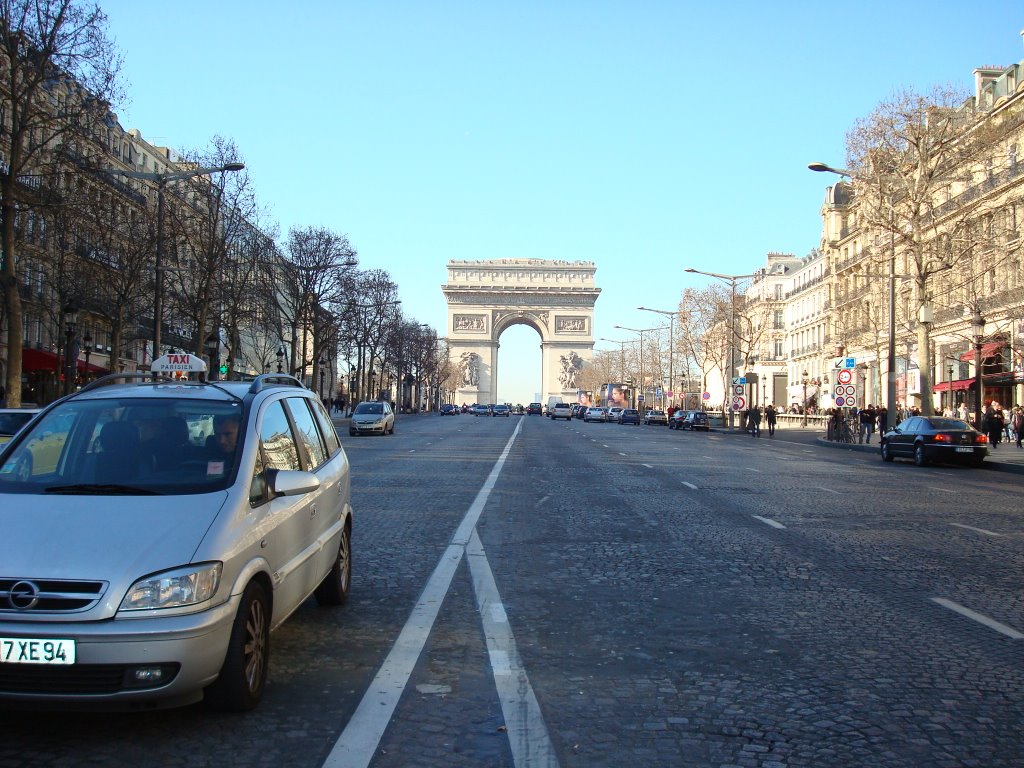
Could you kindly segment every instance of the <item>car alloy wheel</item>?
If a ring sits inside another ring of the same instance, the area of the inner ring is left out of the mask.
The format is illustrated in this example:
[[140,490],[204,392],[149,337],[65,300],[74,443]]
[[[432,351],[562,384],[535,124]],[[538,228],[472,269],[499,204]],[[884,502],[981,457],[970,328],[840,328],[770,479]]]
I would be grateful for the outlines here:
[[890,448],[888,444],[883,442],[881,446],[881,456],[883,461],[888,462],[892,462],[894,458],[891,453]]
[[243,593],[238,612],[235,618],[224,663],[217,679],[207,690],[206,695],[210,704],[219,709],[230,711],[247,711],[256,707],[262,695],[269,665],[270,639],[270,608],[265,589],[258,581],[249,582]]
[[346,525],[343,529],[336,558],[331,570],[314,591],[314,596],[318,604],[324,606],[335,606],[344,604],[347,600],[350,591],[352,567],[351,542],[351,528]]

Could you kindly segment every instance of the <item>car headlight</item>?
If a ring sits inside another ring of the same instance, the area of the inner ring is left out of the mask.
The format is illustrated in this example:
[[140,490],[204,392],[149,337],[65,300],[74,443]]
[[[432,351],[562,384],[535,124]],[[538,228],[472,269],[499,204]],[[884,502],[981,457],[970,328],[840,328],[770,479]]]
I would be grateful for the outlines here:
[[174,608],[197,604],[210,599],[217,590],[222,572],[222,563],[214,562],[181,568],[149,576],[134,583],[122,601],[119,610],[125,611]]

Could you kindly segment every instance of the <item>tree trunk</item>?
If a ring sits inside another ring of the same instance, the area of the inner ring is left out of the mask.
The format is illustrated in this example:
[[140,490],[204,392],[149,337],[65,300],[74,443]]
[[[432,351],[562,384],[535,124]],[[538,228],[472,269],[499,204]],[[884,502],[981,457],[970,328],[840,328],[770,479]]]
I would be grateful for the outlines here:
[[3,265],[0,271],[0,280],[7,308],[7,366],[5,387],[7,407],[19,407],[22,403],[22,385],[23,313],[15,265],[15,205],[12,195],[13,177],[9,176],[2,183],[0,214],[0,241],[2,241]]

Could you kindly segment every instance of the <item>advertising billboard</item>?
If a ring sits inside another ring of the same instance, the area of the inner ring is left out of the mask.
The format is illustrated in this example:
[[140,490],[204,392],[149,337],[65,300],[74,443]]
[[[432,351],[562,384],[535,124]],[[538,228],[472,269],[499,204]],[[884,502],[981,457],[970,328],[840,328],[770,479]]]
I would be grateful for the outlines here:
[[600,393],[599,405],[603,407],[630,407],[627,387],[620,383],[608,383],[601,386]]

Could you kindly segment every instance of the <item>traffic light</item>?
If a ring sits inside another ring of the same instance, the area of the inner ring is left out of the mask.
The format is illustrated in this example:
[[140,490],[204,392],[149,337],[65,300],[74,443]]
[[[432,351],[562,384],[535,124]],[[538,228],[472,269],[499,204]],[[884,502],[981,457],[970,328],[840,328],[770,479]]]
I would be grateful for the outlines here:
[[228,372],[228,365],[226,364],[221,364],[219,367],[219,372],[222,376],[227,374]]

